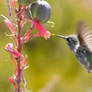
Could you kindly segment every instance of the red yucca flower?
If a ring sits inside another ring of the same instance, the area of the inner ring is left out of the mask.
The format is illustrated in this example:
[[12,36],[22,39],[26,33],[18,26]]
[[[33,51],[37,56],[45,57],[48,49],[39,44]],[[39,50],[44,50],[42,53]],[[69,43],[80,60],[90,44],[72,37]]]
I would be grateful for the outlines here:
[[[26,86],[24,85],[26,85],[23,75],[23,69],[27,68],[26,67],[26,58],[21,54],[21,50],[23,43],[27,42],[27,41],[33,37],[43,37],[47,40],[49,37],[50,39],[51,33],[42,26],[42,24],[41,24],[32,18],[27,18],[29,17],[25,16],[25,14],[27,7],[22,5],[19,5],[19,10],[17,7],[16,3],[20,4],[18,2],[17,0],[15,3],[15,0],[7,0],[8,9],[9,19],[3,15],[0,15],[4,20],[5,24],[9,29],[16,42],[16,46],[15,47],[12,43],[8,43],[5,47],[5,50],[9,52],[10,54],[10,56],[13,62],[14,62],[15,68],[15,72],[14,76],[16,77],[10,77],[9,80],[12,85],[13,83],[14,89],[15,91],[13,92],[20,92],[21,89],[20,84],[21,80],[23,80],[24,86],[24,88],[22,92],[25,92]],[[31,25],[31,27],[27,30],[29,31],[25,31],[25,33],[23,37],[21,37],[22,27],[23,20],[25,20],[25,19],[30,21]],[[17,24],[14,23],[13,21],[10,5],[10,1],[12,5],[17,17]],[[37,34],[31,34],[31,33],[34,28],[38,31]],[[16,26],[14,25],[17,25],[17,29]]]

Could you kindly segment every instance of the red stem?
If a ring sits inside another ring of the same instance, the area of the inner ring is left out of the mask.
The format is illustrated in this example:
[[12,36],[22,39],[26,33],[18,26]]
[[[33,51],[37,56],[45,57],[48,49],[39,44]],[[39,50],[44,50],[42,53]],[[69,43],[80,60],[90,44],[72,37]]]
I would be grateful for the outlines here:
[[[20,57],[18,57],[17,60],[17,73],[18,71],[16,78],[17,88],[17,92],[20,92],[20,88],[21,80],[21,72],[20,61]],[[18,18],[18,48],[17,49],[20,54],[21,52],[22,45],[21,42],[21,18],[19,13]],[[21,11],[21,6],[19,6],[19,11]]]

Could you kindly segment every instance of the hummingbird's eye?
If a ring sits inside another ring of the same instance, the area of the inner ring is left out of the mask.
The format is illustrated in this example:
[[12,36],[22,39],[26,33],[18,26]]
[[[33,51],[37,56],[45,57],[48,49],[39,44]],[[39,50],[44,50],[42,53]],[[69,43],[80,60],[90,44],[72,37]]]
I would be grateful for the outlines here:
[[71,38],[67,38],[68,43],[76,45],[77,41]]
[[67,41],[70,42],[72,41],[72,38],[67,38]]

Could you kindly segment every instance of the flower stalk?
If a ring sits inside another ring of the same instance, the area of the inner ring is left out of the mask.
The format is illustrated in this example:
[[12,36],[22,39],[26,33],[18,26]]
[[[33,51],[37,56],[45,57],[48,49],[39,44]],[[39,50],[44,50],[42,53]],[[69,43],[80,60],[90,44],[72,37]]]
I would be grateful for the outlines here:
[[[16,78],[17,90],[16,92],[20,92],[20,88],[21,78],[21,70],[22,72],[20,65],[20,55],[17,59],[17,73],[18,71]],[[22,47],[21,40],[21,19],[20,14],[16,17],[18,17],[18,46],[17,50],[20,54],[21,52]],[[21,6],[19,6],[19,13],[21,10]]]

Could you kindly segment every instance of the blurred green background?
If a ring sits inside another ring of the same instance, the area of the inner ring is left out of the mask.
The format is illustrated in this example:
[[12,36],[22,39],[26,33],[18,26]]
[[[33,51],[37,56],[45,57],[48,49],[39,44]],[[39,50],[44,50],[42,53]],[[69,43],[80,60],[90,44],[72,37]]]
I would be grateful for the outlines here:
[[[35,38],[31,40],[23,46],[23,53],[26,57],[27,55],[27,63],[29,66],[29,68],[24,71],[25,78],[27,82],[27,90],[34,92],[92,92],[92,74],[88,74],[84,68],[80,65],[73,54],[69,49],[64,40],[63,40],[59,38],[51,37],[50,39],[46,40],[43,39],[45,38]],[[52,10],[52,15],[50,20],[54,22],[55,24],[56,25],[52,28],[50,24],[49,25],[45,24],[45,28],[49,30],[50,32],[55,33],[66,35],[72,34],[76,33],[76,25],[79,20],[83,20],[86,21],[92,28],[92,1],[90,0],[46,0],[51,4]],[[10,58],[9,57],[9,53],[7,53],[4,49],[5,45],[10,42],[14,42],[11,38],[6,36],[6,34],[10,34],[9,31],[9,30],[5,25],[2,18],[0,18],[0,92],[13,92],[13,86],[9,83],[8,78],[12,76],[14,73],[14,65]],[[0,14],[2,14],[8,17],[6,0],[0,0]],[[22,29],[25,30],[27,29]]]

